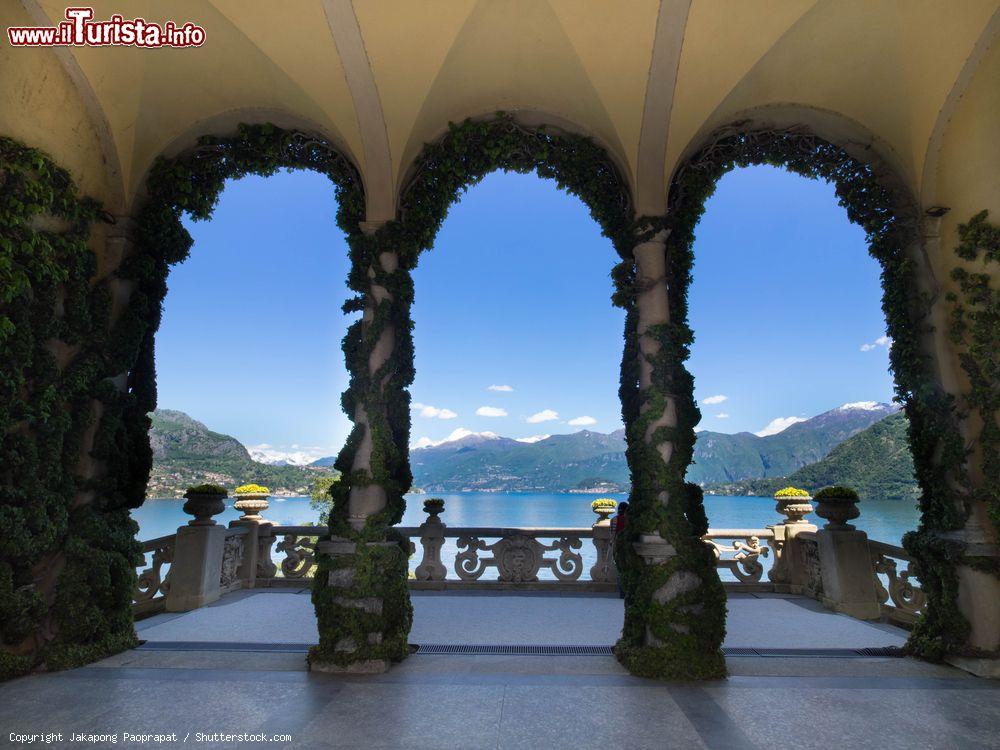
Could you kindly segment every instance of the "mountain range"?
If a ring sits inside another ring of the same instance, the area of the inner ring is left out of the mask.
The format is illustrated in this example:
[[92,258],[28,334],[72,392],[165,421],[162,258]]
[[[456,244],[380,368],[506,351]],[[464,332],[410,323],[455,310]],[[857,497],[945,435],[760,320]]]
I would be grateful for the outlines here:
[[246,447],[234,437],[213,431],[184,412],[166,409],[159,409],[151,413],[150,443],[153,450],[153,465],[147,489],[147,497],[180,497],[188,486],[209,482],[222,485],[231,490],[240,484],[253,483],[265,485],[275,494],[307,494],[318,477],[337,475],[335,471],[321,467],[277,466],[253,460]]
[[[688,478],[715,494],[768,494],[789,483],[810,490],[833,483],[853,485],[863,496],[899,499],[916,497],[916,486],[906,436],[906,419],[894,405],[871,402],[847,404],[794,424],[775,434],[699,432]],[[489,433],[476,433],[410,451],[414,486],[435,493],[470,491],[513,492],[547,492],[570,491],[602,493],[627,491],[629,482],[624,429],[608,433],[585,430],[526,442]],[[213,431],[181,411],[156,410],[150,437],[155,455],[149,496],[180,496],[186,486],[209,480],[230,487],[247,482],[265,484],[277,493],[306,494],[316,478],[336,475],[333,457],[321,458],[306,466],[259,462],[236,438]]]
[[[568,435],[554,435],[530,444],[488,433],[474,434],[460,439],[411,450],[411,465],[415,484],[429,492],[486,491],[610,491],[627,489],[629,482],[624,429],[607,434],[584,430]],[[898,411],[897,406],[872,402],[850,403],[794,424],[777,434],[762,436],[747,432],[728,434],[709,431],[699,432],[688,480],[708,487],[750,479],[785,477],[826,457],[834,447]]]
[[706,485],[706,490],[718,494],[767,496],[787,485],[803,488],[813,492],[822,487],[837,484],[849,485],[864,498],[916,501],[919,493],[907,436],[908,422],[903,412],[897,412],[839,443],[820,461],[804,466],[786,477],[745,479],[737,482]]

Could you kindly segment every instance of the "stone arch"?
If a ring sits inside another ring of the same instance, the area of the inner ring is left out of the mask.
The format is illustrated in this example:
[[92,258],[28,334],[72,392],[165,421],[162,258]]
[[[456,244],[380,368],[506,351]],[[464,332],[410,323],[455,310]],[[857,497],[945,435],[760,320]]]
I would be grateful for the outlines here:
[[[552,134],[583,138],[592,142],[604,152],[606,158],[615,167],[632,196],[634,192],[634,176],[620,144],[608,141],[593,130],[568,117],[535,107],[526,106],[503,111],[503,116],[528,131],[545,131]],[[471,111],[464,117],[443,124],[422,141],[407,143],[404,149],[403,162],[398,169],[397,184],[397,193],[401,193],[404,188],[410,184],[423,159],[428,144],[442,143],[456,122],[468,121],[475,122],[488,122],[497,118],[497,110]]]
[[[12,216],[11,231],[34,250],[37,260],[25,270],[20,308],[12,320],[6,305],[0,314],[0,329],[11,335],[18,366],[4,386],[10,404],[0,414],[6,438],[0,449],[5,470],[16,472],[19,497],[5,497],[5,513],[13,535],[32,547],[0,554],[0,624],[5,636],[0,656],[0,675],[18,674],[42,665],[52,668],[76,666],[135,644],[131,605],[138,548],[129,511],[143,502],[151,464],[148,414],[156,404],[153,338],[159,323],[169,266],[185,258],[192,241],[180,222],[182,213],[208,219],[226,179],[252,173],[268,175],[283,167],[312,169],[327,174],[337,187],[338,221],[349,236],[358,234],[365,206],[360,176],[350,159],[322,138],[269,125],[244,125],[230,138],[206,137],[173,159],[159,159],[150,171],[145,199],[131,217],[114,219],[92,200],[78,196],[70,176],[39,153],[2,138],[5,178],[11,188],[48,197],[23,204],[22,216]],[[101,221],[113,224],[106,236],[104,257],[99,257],[89,237]]]
[[[951,377],[934,334],[935,303],[940,291],[925,249],[925,220],[913,191],[886,147],[855,124],[833,113],[787,107],[763,108],[694,140],[671,177],[668,199],[666,250],[669,264],[674,267],[670,318],[685,329],[682,338],[688,341],[686,291],[690,276],[694,230],[718,179],[733,168],[755,164],[777,165],[802,176],[830,181],[850,219],[866,232],[870,253],[882,266],[883,307],[892,344],[890,358],[898,401],[902,402],[910,422],[909,437],[921,493],[921,520],[919,529],[904,536],[904,546],[919,562],[924,590],[928,593],[928,607],[909,642],[916,653],[939,655],[963,647],[968,626],[958,609],[958,583],[953,554],[943,539],[962,528],[972,494],[965,475],[965,444],[959,418],[945,384]],[[685,350],[676,368],[684,370]]]
[[[408,543],[391,528],[401,519],[411,479],[408,455],[410,416],[408,387],[414,378],[410,312],[413,295],[412,272],[422,252],[430,248],[450,206],[458,199],[462,190],[497,169],[538,173],[580,198],[622,257],[621,269],[631,268],[636,228],[630,190],[613,160],[589,138],[543,127],[530,127],[505,114],[453,124],[443,138],[426,146],[399,192],[397,220],[366,226],[352,244],[353,267],[349,284],[359,296],[344,308],[362,312],[362,318],[353,325],[343,343],[352,382],[344,397],[344,409],[354,418],[355,427],[335,465],[344,474],[331,493],[335,501],[329,519],[331,539],[320,543],[314,596],[321,640],[310,656],[312,668],[342,671],[387,669],[389,661],[406,657],[411,613],[405,580]],[[626,307],[628,294],[619,294],[615,301]]]
[[725,626],[725,596],[710,549],[700,540],[708,527],[700,495],[670,471],[663,435],[676,433],[676,417],[658,419],[671,408],[664,388],[692,389],[690,381],[669,382],[670,328],[667,312],[663,217],[636,217],[629,188],[606,151],[587,137],[523,125],[503,112],[491,119],[453,124],[443,139],[427,145],[400,194],[398,219],[378,224],[366,223],[361,234],[351,237],[352,267],[348,285],[359,295],[344,308],[363,313],[345,336],[344,347],[351,381],[342,403],[356,424],[335,464],[343,478],[331,489],[330,537],[317,545],[317,572],[313,592],[321,642],[309,652],[312,669],[335,671],[381,671],[408,654],[407,637],[412,616],[406,584],[408,544],[393,528],[403,515],[404,495],[412,481],[408,459],[410,384],[414,376],[410,310],[413,297],[412,271],[422,251],[429,249],[448,210],[463,189],[498,168],[550,178],[583,201],[622,259],[612,272],[616,288],[612,301],[626,310],[620,392],[632,482],[630,521],[619,541],[616,555],[626,591],[625,633],[615,653],[635,673],[658,677],[715,678],[726,673],[721,647]]
[[294,112],[277,108],[247,106],[220,111],[191,123],[183,131],[174,134],[143,164],[132,189],[127,197],[127,204],[134,213],[147,197],[148,183],[152,171],[158,160],[175,160],[198,148],[202,139],[209,135],[219,138],[236,136],[241,128],[249,124],[270,124],[282,130],[310,135],[344,157],[363,180],[364,175],[357,157],[337,130]]

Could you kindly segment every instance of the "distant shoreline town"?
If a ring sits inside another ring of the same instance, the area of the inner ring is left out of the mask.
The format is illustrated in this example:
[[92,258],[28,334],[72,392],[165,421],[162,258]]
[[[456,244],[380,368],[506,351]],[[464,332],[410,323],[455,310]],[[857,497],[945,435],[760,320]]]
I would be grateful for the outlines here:
[[[906,436],[906,418],[897,406],[873,402],[849,403],[794,424],[774,434],[699,432],[688,480],[702,486],[707,494],[736,495],[768,495],[788,483],[812,489],[831,484],[848,484],[871,499],[914,500],[918,492]],[[461,492],[615,494],[627,492],[630,485],[623,429],[608,434],[582,429],[572,434],[554,435],[529,443],[488,433],[470,433],[458,439],[410,450],[415,492],[444,493]],[[160,409],[152,413],[151,443],[155,460],[147,492],[148,497],[181,497],[187,486],[208,481],[231,487],[247,482],[265,484],[277,496],[308,495],[319,479],[338,476],[330,456],[295,465],[278,457],[263,461],[232,436],[213,431],[184,412]]]

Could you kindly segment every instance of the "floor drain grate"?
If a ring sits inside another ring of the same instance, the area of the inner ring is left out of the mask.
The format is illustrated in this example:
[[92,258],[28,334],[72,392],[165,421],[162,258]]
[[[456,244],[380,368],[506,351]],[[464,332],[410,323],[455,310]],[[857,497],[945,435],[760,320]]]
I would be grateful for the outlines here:
[[[480,644],[442,644],[427,643],[413,646],[414,653],[429,655],[535,655],[544,656],[599,655],[604,656],[613,654],[613,647],[604,645]],[[726,657],[798,657],[843,658],[901,657],[906,654],[900,647],[890,647],[846,648],[774,648],[724,647],[722,651]],[[298,643],[155,641],[145,641],[137,648],[144,651],[187,651],[305,653],[309,650],[310,644]]]
[[517,645],[489,644],[420,644],[417,648],[417,654],[463,654],[486,655],[612,655],[612,646],[586,645],[531,645],[521,644]]

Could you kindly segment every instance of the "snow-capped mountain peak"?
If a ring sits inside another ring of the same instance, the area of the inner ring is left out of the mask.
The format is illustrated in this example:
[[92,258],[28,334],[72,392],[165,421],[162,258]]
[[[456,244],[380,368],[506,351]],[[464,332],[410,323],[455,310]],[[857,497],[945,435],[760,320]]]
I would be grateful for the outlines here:
[[887,408],[889,405],[874,401],[861,401],[846,403],[837,408],[842,411],[852,410],[875,411],[879,411]]

